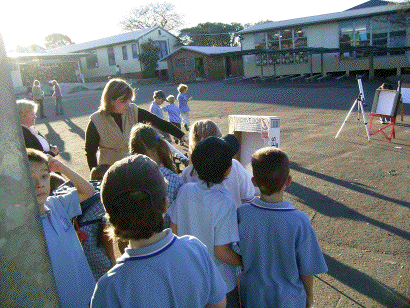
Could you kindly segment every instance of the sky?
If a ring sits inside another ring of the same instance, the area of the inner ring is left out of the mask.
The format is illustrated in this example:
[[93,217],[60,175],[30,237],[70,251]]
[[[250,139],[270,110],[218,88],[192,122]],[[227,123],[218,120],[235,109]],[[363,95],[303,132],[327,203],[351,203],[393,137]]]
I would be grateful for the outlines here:
[[[69,36],[74,43],[81,43],[118,34],[123,32],[117,23],[134,8],[156,1],[119,0],[119,2],[87,0],[51,1],[35,0],[2,0],[0,6],[0,32],[7,52],[15,49],[17,45],[25,47],[36,44],[44,47],[44,40],[47,35],[54,33],[59,33]],[[276,21],[343,11],[366,1],[367,0],[344,0],[340,1],[328,0],[317,0],[269,1],[264,0],[240,1],[229,1],[211,0],[201,1],[165,0],[174,4],[177,12],[183,15],[182,28],[193,27],[200,23],[213,22],[231,23],[235,22],[243,24],[250,23],[255,23],[262,20],[271,20]]]

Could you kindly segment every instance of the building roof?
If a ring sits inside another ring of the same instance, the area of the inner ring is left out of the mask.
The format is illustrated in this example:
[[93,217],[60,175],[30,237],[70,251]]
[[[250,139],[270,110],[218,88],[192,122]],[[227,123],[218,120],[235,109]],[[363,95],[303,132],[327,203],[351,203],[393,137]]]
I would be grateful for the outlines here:
[[177,50],[165,57],[160,60],[161,61],[165,60],[171,56],[172,55],[182,50],[186,50],[196,52],[202,54],[211,56],[212,55],[216,55],[225,54],[231,52],[237,52],[241,50],[241,47],[227,47],[207,46],[181,46],[181,47],[177,49]]
[[158,29],[165,32],[169,33],[168,31],[158,26],[148,28],[124,33],[113,36],[108,37],[86,42],[84,43],[68,45],[50,50],[50,52],[55,54],[64,53],[74,53],[83,51],[87,51],[106,46],[121,44],[122,43],[136,41],[145,35],[149,33]]
[[401,3],[399,4],[392,4],[351,10],[340,12],[304,17],[293,19],[273,22],[269,22],[261,24],[257,24],[245,29],[238,32],[238,34],[242,34],[258,32],[276,28],[280,28],[296,26],[303,26],[311,24],[316,24],[346,19],[362,17],[381,14],[398,11],[404,9],[410,9],[410,3]]
[[7,52],[7,57],[12,60],[32,60],[39,59],[37,60],[43,59],[41,60],[50,59],[48,60],[55,59],[64,59],[68,60],[69,59],[76,60],[81,57],[86,55],[88,54],[78,53],[74,53],[76,54],[66,52],[64,53],[57,53],[59,54],[53,53],[44,52],[42,53],[25,53],[11,52]]
[[346,10],[346,11],[358,9],[373,7],[378,6],[384,5],[388,5],[389,3],[388,1],[378,0],[371,0],[369,1],[368,1],[353,7]]

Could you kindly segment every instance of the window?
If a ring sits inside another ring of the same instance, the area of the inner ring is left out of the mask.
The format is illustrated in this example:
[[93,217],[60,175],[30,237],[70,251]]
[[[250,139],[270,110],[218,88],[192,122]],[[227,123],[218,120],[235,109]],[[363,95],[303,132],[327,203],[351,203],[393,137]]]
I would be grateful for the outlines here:
[[108,48],[107,46],[108,61],[110,66],[116,65],[114,50],[113,46],[109,46]]
[[176,59],[175,61],[175,65],[178,67],[182,66],[186,66],[187,64],[187,59],[185,58],[181,58],[183,59]]
[[132,44],[131,46],[132,52],[132,57],[135,59],[139,58],[138,57],[138,53],[137,46],[136,44]]
[[295,28],[293,29],[285,29],[273,31],[267,33],[267,45],[269,49],[278,50],[284,50],[284,53],[278,54],[272,54],[268,55],[267,63],[270,64],[274,63],[279,64],[306,63],[308,58],[306,52],[292,52],[290,49],[307,47],[307,41],[306,32],[304,28]]
[[[404,22],[405,18],[401,13],[396,14],[379,16],[368,19],[364,19],[345,21],[340,23],[340,39],[339,37],[340,49],[358,46],[396,47],[404,47],[406,39],[406,27]],[[341,58],[350,58],[363,57],[365,53],[358,51],[346,51],[341,54]],[[374,54],[376,55],[386,55],[387,51],[381,51]],[[403,54],[404,50],[397,52],[391,52],[388,54]]]
[[160,50],[158,54],[159,59],[161,59],[167,56],[168,54],[167,45],[166,41],[155,41],[154,43]]
[[254,40],[255,48],[266,48],[266,42],[265,33],[257,33],[255,34],[254,35]]
[[128,60],[128,57],[127,46],[122,46],[122,50],[123,60]]
[[307,38],[305,29],[301,28],[297,28],[295,29],[294,30],[294,47],[297,48],[303,47],[307,47]]
[[95,49],[94,51],[91,51],[89,55],[86,58],[86,62],[88,70],[89,69],[97,68],[99,67],[98,60]]

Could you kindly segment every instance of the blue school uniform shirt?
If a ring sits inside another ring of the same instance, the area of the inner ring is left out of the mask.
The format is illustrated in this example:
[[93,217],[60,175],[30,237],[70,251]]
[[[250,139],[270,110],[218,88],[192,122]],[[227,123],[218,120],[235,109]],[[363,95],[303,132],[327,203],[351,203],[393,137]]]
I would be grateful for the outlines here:
[[164,117],[161,109],[158,104],[157,104],[154,100],[150,106],[150,110],[149,111],[154,114],[158,116],[159,118],[164,119]]
[[177,99],[179,103],[179,108],[181,112],[189,112],[190,110],[188,103],[182,103],[188,99],[187,95],[182,93],[180,93],[177,95]]
[[221,276],[209,255],[205,246],[197,239],[191,236],[178,237],[173,234],[169,228],[163,231],[165,237],[151,245],[137,249],[126,248],[122,257],[117,260],[117,265],[113,268],[98,281],[92,300],[92,307],[174,307],[203,307],[208,303],[212,304],[219,303],[224,297],[226,293],[226,286]]
[[91,272],[81,245],[79,241],[76,233],[70,221],[70,219],[81,214],[81,210],[77,190],[73,189],[66,194],[57,196],[48,197],[45,203],[45,215],[40,216],[45,236],[57,289],[62,307],[73,307],[86,308],[90,302],[95,285],[95,281]]
[[244,266],[244,270],[241,276],[240,284],[242,297],[245,307],[306,307],[306,293],[300,275],[309,276],[327,272],[328,269],[309,218],[306,214],[298,210],[294,209],[291,202],[271,203],[264,202],[257,197],[252,203],[242,205],[238,210],[239,233],[240,239],[239,245]]
[[188,183],[182,186],[179,191],[173,206],[167,210],[169,214],[172,222],[177,225],[177,232],[179,236],[186,235],[193,235],[206,245],[208,251],[215,263],[226,283],[228,292],[232,291],[236,285],[236,266],[226,264],[215,257],[214,246],[218,246],[238,242],[239,239],[236,208],[232,194],[222,184],[216,184],[208,188],[204,182],[201,181],[197,183]]
[[163,107],[163,111],[164,111],[168,112],[169,120],[170,122],[177,123],[181,123],[180,112],[180,111],[179,107],[174,104],[170,104],[168,105]]

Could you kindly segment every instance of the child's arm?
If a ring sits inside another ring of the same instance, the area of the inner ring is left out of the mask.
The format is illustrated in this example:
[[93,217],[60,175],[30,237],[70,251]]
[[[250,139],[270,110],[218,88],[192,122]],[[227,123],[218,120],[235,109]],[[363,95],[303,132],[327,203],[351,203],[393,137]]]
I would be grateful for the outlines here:
[[187,100],[183,101],[182,102],[182,103],[187,104],[191,99],[192,101],[192,97],[189,97]]
[[51,172],[59,172],[67,177],[72,183],[77,190],[79,197],[79,201],[80,203],[88,199],[93,196],[95,190],[93,185],[86,180],[74,171],[68,167],[58,160],[54,158],[50,155],[48,155],[49,159],[48,160],[48,164]]
[[170,227],[173,233],[173,234],[177,235],[177,225],[171,222],[170,223]]
[[115,266],[116,262],[114,251],[114,246],[113,241],[107,233],[103,231],[102,234],[102,242],[107,255],[110,261],[111,265],[111,267]]
[[242,259],[240,255],[235,252],[230,248],[229,244],[224,244],[226,245],[214,246],[214,251],[216,258],[223,262],[227,264],[239,266],[243,267]]
[[301,275],[300,277],[304,285],[305,290],[307,294],[306,307],[307,308],[312,307],[313,305],[313,285],[314,277],[313,275],[307,276],[303,276]]

